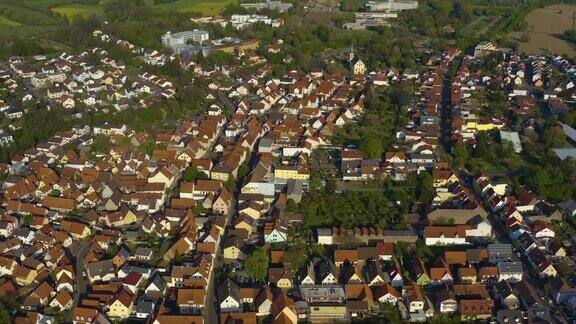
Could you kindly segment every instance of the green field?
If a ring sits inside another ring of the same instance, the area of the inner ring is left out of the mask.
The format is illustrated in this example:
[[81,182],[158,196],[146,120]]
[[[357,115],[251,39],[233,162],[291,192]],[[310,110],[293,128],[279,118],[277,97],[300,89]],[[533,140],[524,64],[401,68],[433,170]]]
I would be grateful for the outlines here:
[[69,5],[64,5],[52,8],[53,11],[65,16],[69,18],[72,18],[78,15],[84,17],[88,17],[92,15],[98,15],[102,13],[102,7],[95,5],[73,4]]
[[14,27],[22,25],[19,22],[12,20],[2,15],[0,15],[0,25],[7,26],[8,26]]
[[56,26],[32,26],[28,25],[12,26],[4,25],[0,24],[0,36],[5,36],[12,35],[22,37],[27,37],[32,35],[36,35],[45,34],[54,31],[56,28]]
[[[21,2],[24,5],[28,8],[37,9],[37,10],[42,9],[47,9],[63,5],[70,4],[71,1],[65,0],[25,0]],[[2,1],[6,1],[8,0],[4,0]]]
[[236,2],[236,0],[179,0],[169,3],[159,4],[158,7],[169,10],[175,10],[181,12],[199,12],[205,15],[215,15],[221,12],[221,10],[229,4]]

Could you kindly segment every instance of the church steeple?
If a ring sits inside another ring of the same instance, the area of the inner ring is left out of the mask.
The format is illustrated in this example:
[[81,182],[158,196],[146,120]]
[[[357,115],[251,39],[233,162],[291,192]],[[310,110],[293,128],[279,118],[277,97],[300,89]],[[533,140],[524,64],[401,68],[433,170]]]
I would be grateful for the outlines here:
[[354,48],[354,43],[352,42],[348,58],[348,61],[351,62],[353,61],[355,57]]

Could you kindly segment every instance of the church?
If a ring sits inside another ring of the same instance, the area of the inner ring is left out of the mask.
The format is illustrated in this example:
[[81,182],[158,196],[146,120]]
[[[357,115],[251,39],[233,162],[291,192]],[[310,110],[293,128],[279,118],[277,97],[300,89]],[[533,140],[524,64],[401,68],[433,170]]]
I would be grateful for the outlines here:
[[365,74],[366,70],[366,67],[364,63],[360,58],[356,57],[354,52],[353,45],[352,47],[349,54],[348,61],[348,67],[351,71],[353,74],[357,75],[361,74]]

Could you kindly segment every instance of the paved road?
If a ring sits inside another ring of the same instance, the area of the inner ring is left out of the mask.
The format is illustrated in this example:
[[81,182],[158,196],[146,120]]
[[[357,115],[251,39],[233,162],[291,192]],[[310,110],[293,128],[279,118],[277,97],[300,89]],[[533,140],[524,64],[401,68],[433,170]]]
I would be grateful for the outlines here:
[[75,266],[75,278],[76,282],[74,294],[74,301],[73,305],[76,306],[78,303],[81,295],[85,294],[88,283],[87,280],[83,275],[85,268],[84,258],[90,247],[90,243],[92,236],[83,240],[79,242],[79,246],[78,251],[76,255]]
[[[215,270],[222,266],[221,258],[222,260],[222,247],[220,246],[216,251],[213,261],[212,272],[211,270],[210,280],[206,289],[204,304],[204,311],[203,309],[205,323],[218,323],[218,319],[216,311],[215,281]],[[232,198],[231,208],[226,220],[225,229],[230,222],[231,224],[231,220],[236,211],[237,197]],[[221,237],[224,238],[225,236],[224,232]],[[221,246],[223,239],[221,239],[220,244]]]
[[[231,207],[226,219],[224,227],[225,232],[221,234],[220,246],[216,250],[213,260],[213,264],[209,281],[206,290],[204,302],[204,309],[203,311],[205,323],[218,323],[218,317],[216,307],[215,284],[215,270],[222,266],[221,258],[222,260],[222,241],[225,236],[226,228],[231,221],[236,211],[237,201],[237,193],[232,196]],[[207,151],[209,153],[215,144],[222,135],[226,125],[221,129],[217,138]],[[238,192],[244,179],[237,179]]]

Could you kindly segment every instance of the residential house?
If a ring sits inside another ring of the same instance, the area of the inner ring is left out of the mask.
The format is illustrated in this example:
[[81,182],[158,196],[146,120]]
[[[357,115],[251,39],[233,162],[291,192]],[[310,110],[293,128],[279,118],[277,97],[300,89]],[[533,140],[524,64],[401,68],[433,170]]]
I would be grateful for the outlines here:
[[519,307],[519,299],[515,294],[513,289],[508,281],[503,280],[496,283],[493,287],[495,299],[502,305],[509,309],[515,309]]
[[462,321],[481,320],[486,320],[492,317],[494,306],[493,300],[488,298],[489,299],[475,299],[467,300],[469,299],[460,300],[458,304],[458,310],[460,314]]
[[466,231],[470,229],[470,226],[466,225],[459,225],[455,226],[426,226],[424,230],[424,236],[426,245],[452,245],[467,244],[466,237]]
[[274,284],[278,287],[282,289],[288,289],[292,287],[294,274],[292,270],[288,268],[284,267],[277,268],[268,268],[268,282]]
[[217,291],[218,300],[218,305],[220,308],[220,312],[237,312],[242,311],[242,304],[238,287],[231,279],[227,279],[218,284]]
[[128,318],[131,314],[134,306],[135,300],[135,296],[128,291],[123,289],[115,297],[109,305],[107,313],[109,317],[123,319]]

